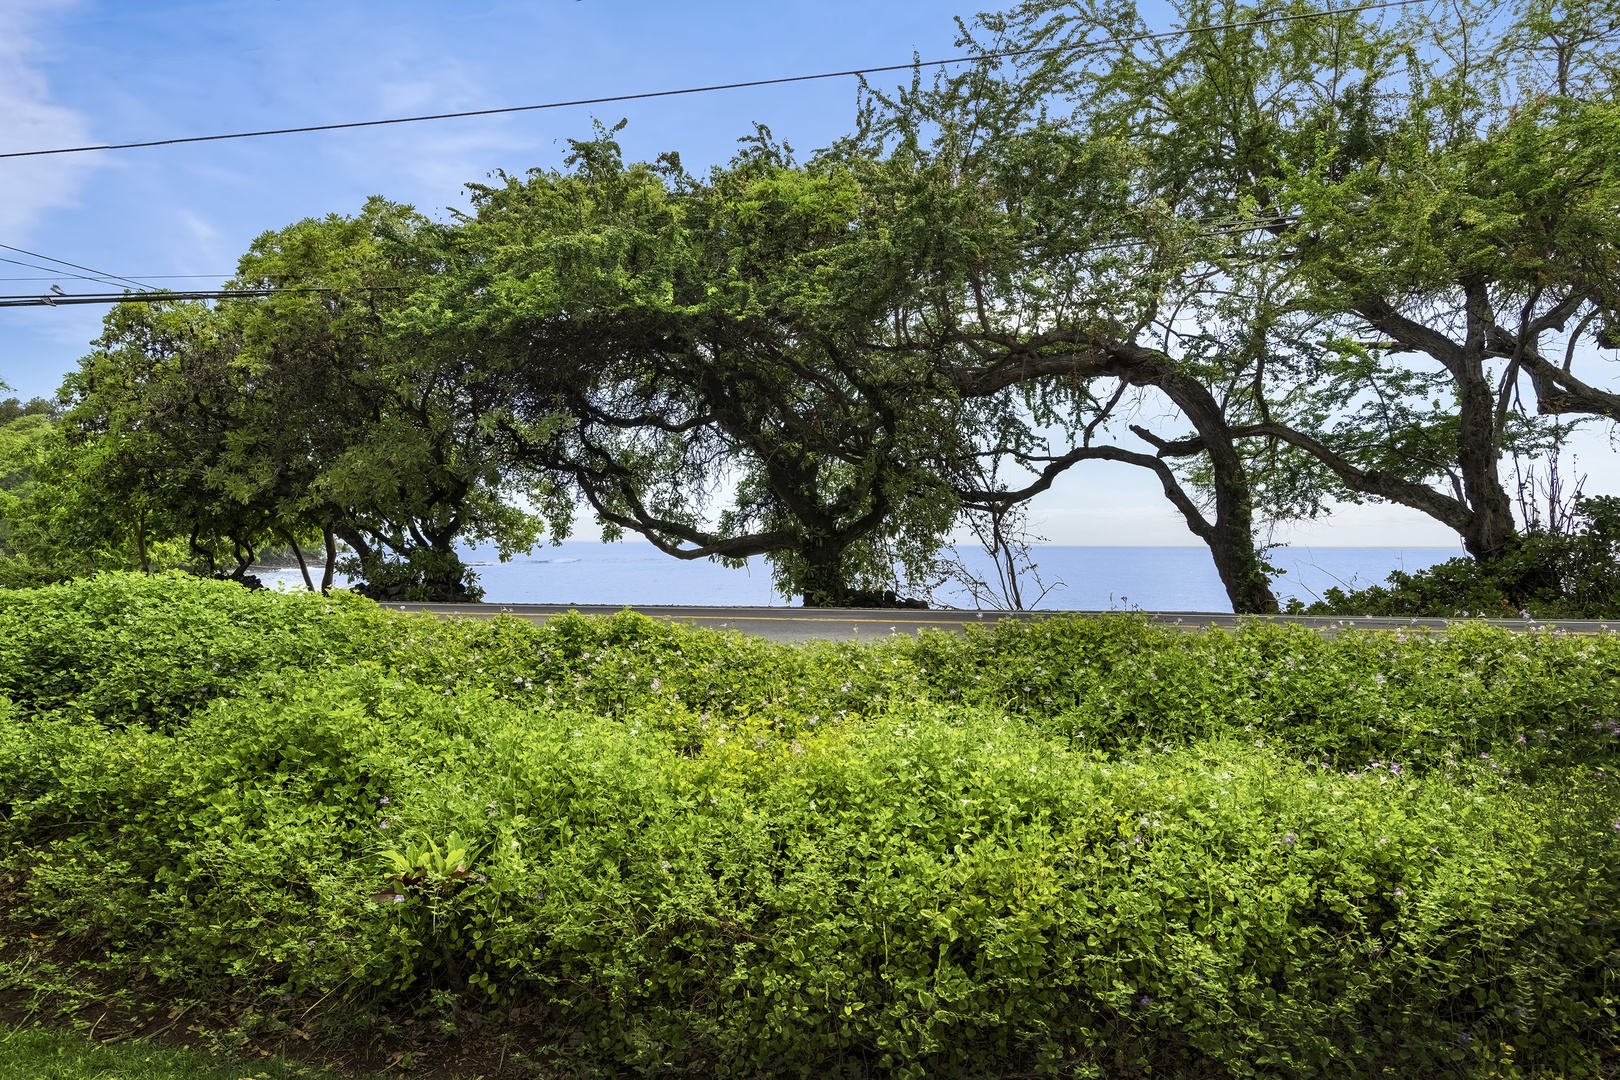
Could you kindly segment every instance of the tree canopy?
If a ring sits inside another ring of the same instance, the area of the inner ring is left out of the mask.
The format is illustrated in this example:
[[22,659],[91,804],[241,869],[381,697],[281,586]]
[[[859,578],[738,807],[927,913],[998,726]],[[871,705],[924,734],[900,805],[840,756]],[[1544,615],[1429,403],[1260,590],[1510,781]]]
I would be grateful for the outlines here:
[[612,129],[573,143],[563,166],[471,185],[469,208],[438,221],[386,200],[262,235],[242,258],[235,284],[270,291],[261,298],[120,305],[48,416],[6,421],[5,542],[11,557],[66,573],[178,563],[239,579],[267,546],[293,553],[311,588],[329,588],[341,560],[373,595],[452,599],[477,595],[459,552],[488,541],[505,557],[568,533],[582,508],[611,536],[635,532],[678,559],[769,560],[781,590],[810,604],[891,603],[939,570],[953,530],[976,521],[1004,547],[1007,524],[1071,470],[1096,459],[1137,466],[1208,548],[1235,611],[1276,610],[1265,552],[1272,527],[1363,499],[1395,501],[1444,522],[1483,565],[1508,557],[1539,523],[1515,514],[1503,463],[1554,444],[1570,424],[1620,421],[1620,393],[1602,367],[1620,341],[1615,285],[1620,238],[1620,110],[1613,93],[1620,11],[1611,0],[1470,0],[1442,16],[1176,0],[1177,34],[1153,34],[1134,7],[1032,0],[962,27],[977,61],[886,95],[868,91],[853,134],[803,159],[760,127],[728,163],[694,175],[674,155],[626,164]]

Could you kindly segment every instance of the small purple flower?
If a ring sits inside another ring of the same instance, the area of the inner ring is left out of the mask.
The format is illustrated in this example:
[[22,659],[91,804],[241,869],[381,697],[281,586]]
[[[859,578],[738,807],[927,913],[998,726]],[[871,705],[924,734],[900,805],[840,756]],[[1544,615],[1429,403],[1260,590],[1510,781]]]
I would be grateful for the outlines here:
[[1612,826],[1616,831],[1620,831],[1620,820],[1616,820]]
[[389,828],[389,822],[387,818],[379,819],[378,828],[385,830]]
[[1465,1046],[1469,1045],[1472,1041],[1472,1037],[1471,1033],[1467,1031],[1462,1031],[1458,1037],[1460,1043]]
[[389,796],[383,795],[378,800],[378,806],[385,807],[390,805],[391,801]]
[[1526,736],[1522,733],[1518,735],[1516,740],[1519,745],[1526,745],[1528,741]]
[[1296,842],[1297,838],[1297,834],[1294,832],[1288,832],[1282,839],[1282,843],[1289,846],[1293,846]]
[[285,992],[280,996],[283,1004],[291,1004],[294,1000],[294,995],[290,992]]
[[1139,1000],[1138,1005],[1144,1009],[1151,1006],[1152,1002],[1152,998],[1148,995],[1144,994]]
[[1480,760],[1484,760],[1486,761],[1490,760],[1490,756],[1487,752],[1482,752],[1479,756]]
[[1397,899],[1403,898],[1405,894],[1404,889],[1397,887],[1393,892],[1393,896]]
[[1403,766],[1398,763],[1392,763],[1389,767],[1389,771],[1394,776],[1401,776],[1403,773]]
[[402,894],[394,894],[391,901],[396,904],[404,903],[408,897]]

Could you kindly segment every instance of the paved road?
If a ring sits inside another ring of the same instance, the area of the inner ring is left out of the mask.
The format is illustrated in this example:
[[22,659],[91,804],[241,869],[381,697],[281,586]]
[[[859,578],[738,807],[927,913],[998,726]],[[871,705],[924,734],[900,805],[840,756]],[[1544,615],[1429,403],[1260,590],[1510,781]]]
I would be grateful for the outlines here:
[[[956,632],[969,625],[990,625],[1001,619],[1028,619],[1057,614],[1096,615],[1100,612],[981,612],[952,610],[814,609],[791,607],[648,606],[629,608],[649,617],[714,629],[732,629],[778,641],[815,639],[863,640],[928,629]],[[384,606],[401,610],[430,612],[438,615],[486,618],[506,614],[539,621],[570,611],[593,615],[611,615],[628,606],[548,604],[446,604],[392,603]],[[1386,629],[1421,627],[1444,629],[1449,620],[1380,617],[1247,616],[1323,628],[1331,633],[1343,628]],[[1556,630],[1581,635],[1620,632],[1620,621],[1576,620],[1549,622],[1517,620],[1468,620],[1520,631]],[[1237,626],[1241,619],[1231,614],[1191,612],[1144,612],[1153,623],[1190,629]]]

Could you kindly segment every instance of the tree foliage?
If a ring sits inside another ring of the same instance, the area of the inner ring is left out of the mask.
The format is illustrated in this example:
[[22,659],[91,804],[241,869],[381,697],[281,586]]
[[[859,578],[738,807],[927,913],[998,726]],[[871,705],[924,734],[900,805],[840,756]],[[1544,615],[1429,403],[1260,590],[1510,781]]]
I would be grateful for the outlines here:
[[154,546],[179,542],[193,567],[240,577],[266,545],[321,557],[321,588],[330,586],[341,544],[375,596],[471,597],[457,544],[492,541],[503,557],[569,531],[581,506],[612,536],[634,531],[677,558],[768,559],[782,591],[813,604],[886,603],[939,570],[951,529],[970,523],[1015,567],[1007,525],[1072,469],[1098,459],[1139,467],[1209,550],[1235,611],[1276,610],[1265,553],[1274,527],[1368,498],[1403,504],[1448,525],[1481,564],[1514,556],[1532,523],[1516,519],[1503,462],[1554,443],[1571,424],[1620,420],[1601,354],[1619,347],[1620,112],[1613,95],[1620,13],[1611,0],[1469,0],[1441,17],[1214,0],[1176,0],[1177,34],[1151,33],[1135,7],[1029,0],[961,29],[976,62],[884,95],[868,89],[855,133],[802,161],[761,127],[728,163],[695,176],[674,156],[626,164],[611,129],[572,144],[563,167],[471,185],[471,208],[440,223],[376,197],[356,216],[307,220],[260,238],[240,263],[237,285],[274,290],[262,299],[120,308],[66,389],[61,423],[22,451],[30,496],[6,515],[42,561],[71,573],[118,565],[154,568]]
[[[1101,458],[1151,467],[1191,529],[1208,543],[1237,611],[1272,608],[1259,531],[1264,525],[1323,513],[1334,499],[1380,498],[1416,508],[1455,528],[1472,556],[1486,561],[1505,554],[1520,538],[1500,463],[1547,438],[1546,414],[1613,417],[1613,394],[1579,377],[1583,339],[1605,347],[1617,240],[1611,63],[1616,21],[1607,5],[1471,5],[1436,20],[1191,1],[1174,6],[1183,34],[1152,34],[1134,8],[1033,0],[963,31],[984,59],[967,72],[871,99],[868,153],[934,168],[941,196],[918,213],[970,237],[922,274],[913,341],[970,379],[991,377],[1024,388],[1025,441],[1006,447],[1036,478],[1027,489],[977,494],[989,506],[1038,493],[1074,463]],[[1158,401],[1192,431],[1160,434],[1119,414]],[[1057,454],[1027,434],[1059,425],[1079,445]],[[1105,388],[1064,402],[1051,388],[1066,381]],[[1147,452],[1102,441],[1127,425]],[[1104,160],[1107,173],[1076,167]]]
[[951,522],[955,502],[928,463],[965,431],[962,413],[926,364],[886,346],[862,293],[864,247],[857,232],[867,195],[850,171],[831,161],[799,165],[763,129],[730,164],[701,179],[686,174],[672,156],[654,165],[624,165],[610,133],[575,145],[565,172],[538,171],[475,190],[474,211],[456,235],[452,271],[435,279],[421,308],[444,316],[422,330],[447,335],[511,388],[512,412],[501,420],[517,460],[546,473],[564,475],[609,531],[633,530],[677,558],[770,559],[783,592],[802,594],[809,605],[870,601],[896,583],[895,568],[924,566]]

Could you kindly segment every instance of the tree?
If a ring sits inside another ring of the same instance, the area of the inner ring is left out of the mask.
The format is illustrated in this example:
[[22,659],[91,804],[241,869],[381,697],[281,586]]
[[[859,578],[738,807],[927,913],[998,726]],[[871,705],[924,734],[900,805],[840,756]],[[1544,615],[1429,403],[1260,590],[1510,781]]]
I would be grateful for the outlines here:
[[243,429],[255,433],[246,445],[274,463],[269,469],[254,466],[251,453],[234,461],[231,475],[244,491],[275,504],[288,535],[307,530],[322,538],[326,552],[325,582],[330,582],[338,539],[354,553],[353,569],[378,596],[449,600],[474,596],[456,545],[492,540],[503,558],[533,546],[546,524],[533,510],[535,486],[508,466],[497,424],[503,405],[500,389],[468,365],[466,356],[439,348],[436,339],[416,331],[435,314],[411,306],[418,285],[441,272],[442,229],[408,208],[373,197],[356,217],[311,219],[260,237],[239,265],[238,284],[276,289],[270,297],[225,305],[241,347],[240,364],[248,381]]
[[224,558],[233,563],[232,576],[240,581],[274,525],[271,508],[228,490],[220,481],[220,460],[231,445],[241,446],[240,390],[232,364],[236,351],[214,310],[200,303],[155,304],[123,303],[109,312],[94,349],[64,383],[63,443],[50,482],[64,492],[79,488],[78,529],[97,529],[108,537],[127,534],[134,546],[137,569],[153,571],[152,545],[171,538],[184,539],[189,557],[210,574]]
[[302,549],[312,541],[325,546],[321,590],[332,584],[340,539],[349,546],[368,592],[412,599],[462,600],[473,596],[456,544],[493,539],[504,554],[533,545],[539,527],[501,453],[490,419],[499,404],[484,383],[457,366],[461,360],[426,349],[412,352],[392,326],[414,281],[434,272],[431,225],[407,208],[372,199],[357,217],[305,221],[259,238],[239,266],[236,286],[274,290],[268,296],[202,304],[123,304],[109,314],[101,340],[64,386],[64,461],[92,494],[77,520],[133,535],[140,568],[150,570],[149,544],[170,537],[185,539],[194,567],[211,574],[224,561],[239,580],[265,547],[285,545],[296,554],[309,588],[316,588]]
[[[866,138],[848,143],[842,152],[871,165],[861,177],[884,208],[870,223],[874,231],[891,238],[892,264],[884,278],[900,346],[922,358],[964,399],[985,401],[1010,393],[1023,397],[1025,433],[983,452],[1007,452],[1035,475],[1025,488],[957,491],[966,504],[988,510],[1033,497],[1081,460],[1112,460],[1150,469],[1193,532],[1206,542],[1236,611],[1275,611],[1276,603],[1255,540],[1255,485],[1298,473],[1288,454],[1248,454],[1232,430],[1265,404],[1254,394],[1257,338],[1212,282],[1246,269],[1229,255],[1224,240],[1188,223],[1152,186],[1154,161],[1129,140],[1045,116],[1028,80],[1006,77],[989,61],[967,74],[874,102]],[[1116,422],[1151,405],[1150,394],[1167,402],[1194,428],[1191,438],[1163,438],[1139,423],[1130,426],[1148,445],[1135,450],[1102,441]],[[1309,485],[1271,502],[1273,514],[1314,512],[1318,501]],[[1078,442],[1060,453],[1029,433],[1044,427]]]
[[918,568],[932,557],[951,522],[955,501],[925,460],[962,431],[953,398],[915,358],[873,345],[867,305],[849,302],[862,288],[848,240],[863,204],[855,178],[837,165],[799,165],[762,130],[730,165],[701,180],[686,175],[675,158],[625,167],[610,132],[574,145],[567,172],[538,172],[475,190],[475,213],[459,227],[454,267],[418,305],[444,316],[425,330],[449,332],[488,378],[511,385],[512,414],[501,421],[518,458],[539,471],[566,475],[608,531],[632,530],[675,557],[740,560],[761,554],[772,562],[779,587],[810,605],[893,602],[895,564]]
[[[1106,14],[1041,0],[989,21],[998,46],[1061,47],[1034,60],[1029,82],[1076,105],[1073,123],[1132,141],[1150,162],[1143,189],[1186,220],[1222,237],[1229,248],[1213,286],[1246,298],[1253,326],[1265,329],[1255,374],[1257,415],[1229,426],[1231,438],[1308,454],[1321,478],[1352,499],[1373,496],[1412,506],[1455,528],[1475,558],[1495,559],[1517,541],[1511,503],[1500,476],[1501,454],[1537,434],[1538,424],[1518,406],[1527,377],[1541,412],[1612,415],[1613,396],[1577,377],[1572,367],[1581,332],[1610,325],[1614,229],[1612,47],[1617,23],[1610,3],[1467,5],[1434,20],[1418,14],[1385,29],[1360,16],[1188,2],[1176,6],[1184,25],[1218,29],[1143,42],[1134,11]],[[1266,355],[1284,340],[1307,343],[1293,364],[1276,365]],[[1272,267],[1267,290],[1244,286],[1243,265]],[[1562,365],[1548,358],[1544,343],[1570,325]]]
[[[25,403],[14,397],[0,401],[0,587],[13,588],[48,583],[59,576],[54,567],[40,562],[33,514],[41,467],[48,459],[59,438],[54,421],[56,406],[51,401],[37,397]],[[10,389],[0,382],[0,390]]]

